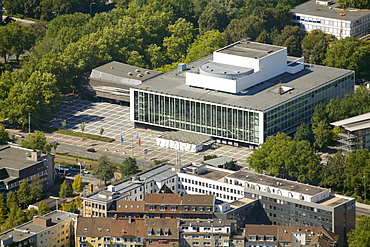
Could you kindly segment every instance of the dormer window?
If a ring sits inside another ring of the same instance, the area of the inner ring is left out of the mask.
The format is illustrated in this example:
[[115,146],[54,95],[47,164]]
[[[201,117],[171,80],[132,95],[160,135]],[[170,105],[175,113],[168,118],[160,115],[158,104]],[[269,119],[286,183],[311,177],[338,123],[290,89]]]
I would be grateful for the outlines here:
[[177,209],[177,207],[173,206],[171,207],[170,208],[171,211],[176,211]]
[[164,230],[164,234],[165,236],[169,236],[169,228],[165,228]]
[[84,228],[85,233],[88,229],[89,228]]
[[155,210],[155,206],[151,206],[150,205],[149,210]]
[[184,210],[187,211],[189,210],[189,207],[184,207]]
[[160,236],[161,234],[161,228],[157,228],[156,231],[156,236]]
[[150,227],[149,227],[147,232],[148,236],[151,236],[153,231],[154,230]]
[[166,209],[166,207],[165,206],[161,206],[160,209],[160,211],[165,211]]

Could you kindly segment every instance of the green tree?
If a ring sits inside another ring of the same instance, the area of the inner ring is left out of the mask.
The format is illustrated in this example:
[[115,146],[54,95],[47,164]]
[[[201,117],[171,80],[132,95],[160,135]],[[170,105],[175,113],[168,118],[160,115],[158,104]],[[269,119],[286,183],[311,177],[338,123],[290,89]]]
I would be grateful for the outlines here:
[[227,42],[227,43],[231,43],[236,42],[240,40],[249,38],[253,40],[257,39],[262,31],[264,30],[264,20],[257,16],[252,16],[245,18],[239,19],[235,19],[231,20],[231,21],[225,30],[225,38]]
[[344,5],[344,7],[349,7],[366,9],[370,9],[370,2],[367,0],[338,0],[338,3]]
[[80,209],[79,211],[77,204],[73,201],[72,202],[66,203],[62,203],[61,206],[61,210],[68,212],[79,214],[80,213]]
[[323,121],[320,121],[318,124],[317,128],[313,130],[315,142],[314,141],[314,146],[321,150],[325,149],[330,143],[332,139],[332,132],[330,129],[329,125]]
[[364,198],[367,193],[368,187],[368,183],[370,180],[370,153],[368,149],[360,149],[354,153],[350,153],[346,158],[345,172],[346,178],[344,182],[347,189],[351,192],[360,197]]
[[38,215],[44,215],[48,213],[49,211],[50,213],[50,210],[44,202],[40,202],[40,204],[38,206]]
[[114,174],[115,166],[112,165],[109,161],[107,156],[105,155],[103,155],[99,157],[99,158],[97,167],[93,170],[93,173],[98,179],[103,180],[105,185],[106,185],[106,181],[111,180],[113,177],[114,179]]
[[226,13],[225,9],[221,7],[222,8],[217,8],[210,5],[207,5],[207,6],[200,16],[198,21],[200,34],[203,34],[208,31],[212,30],[216,30],[223,31],[229,23],[229,20]]
[[344,182],[346,178],[345,171],[345,157],[341,152],[337,152],[334,156],[330,156],[329,155],[327,164],[323,166],[320,185],[331,189],[336,192],[344,192]]
[[64,180],[60,187],[59,194],[60,197],[65,198],[69,197],[73,195],[73,189],[71,184],[66,180]]
[[211,155],[204,155],[203,157],[203,161],[204,161],[216,158],[219,156],[213,154]]
[[277,135],[268,137],[265,142],[261,146],[261,148],[255,151],[248,157],[247,162],[249,162],[249,167],[261,173],[265,173],[276,176],[286,178],[286,177],[295,178],[302,182],[310,182],[315,184],[319,182],[320,169],[319,162],[319,156],[315,154],[313,149],[307,141],[301,141],[297,142],[292,140],[292,138],[283,133],[278,133]]
[[32,199],[32,197],[30,193],[30,187],[27,181],[24,179],[21,184],[19,189],[17,192],[17,194],[18,202],[23,205],[23,209],[24,208],[29,204],[31,203]]
[[2,225],[5,221],[8,211],[8,209],[7,204],[6,204],[2,193],[0,193],[0,225]]
[[169,26],[168,28],[172,36],[164,38],[163,45],[166,49],[167,56],[173,61],[177,61],[181,59],[185,58],[186,52],[189,46],[193,41],[193,35],[192,31],[194,26],[189,22],[182,18],[179,18],[174,24]]
[[302,54],[302,50],[301,43],[304,36],[304,34],[300,29],[298,26],[285,26],[283,30],[282,29],[281,34],[278,39],[276,44],[279,45],[287,47],[288,53],[288,55],[299,56],[303,55]]
[[67,124],[67,121],[64,119],[61,123],[62,127],[65,128]]
[[80,124],[80,128],[82,132],[84,132],[86,125],[86,124],[87,123],[83,122]]
[[28,135],[26,139],[22,141],[22,147],[29,148],[35,150],[40,150],[48,152],[52,151],[51,150],[51,146],[49,142],[47,142],[45,135],[46,134],[40,131],[35,131],[35,132]]
[[370,237],[369,239],[370,233],[370,217],[362,216],[360,220],[358,220],[356,224],[356,228],[354,229],[349,233],[348,232],[348,237],[349,247],[369,247],[370,245]]
[[80,174],[77,174],[74,179],[74,182],[72,183],[72,187],[74,191],[81,192],[83,190],[84,186],[84,185],[81,178]]
[[3,225],[3,230],[5,231],[15,227],[22,224],[26,222],[27,220],[25,213],[18,205],[14,204],[13,204],[10,209],[4,224]]
[[323,64],[323,59],[324,61],[326,54],[328,46],[329,48],[329,43],[333,41],[335,39],[332,35],[324,33],[323,31],[319,30],[314,30],[310,32],[303,38],[302,43],[303,54],[307,62],[315,64]]
[[30,195],[33,201],[37,201],[43,199],[44,197],[43,184],[40,178],[38,176],[31,181],[30,190]]
[[353,37],[347,37],[347,38],[335,41],[331,43],[327,51],[326,58],[324,61],[324,65],[327,66],[334,67],[356,71],[356,77],[361,78],[366,77],[369,73],[368,66],[370,62],[370,44],[368,41],[357,39]]
[[120,166],[120,171],[122,175],[122,177],[133,175],[137,173],[138,171],[137,163],[136,159],[131,157],[127,157]]
[[236,169],[236,161],[232,160],[225,163],[225,169],[231,170],[235,171]]
[[9,136],[9,132],[5,129],[4,125],[0,124],[0,143],[9,141],[10,140]]
[[11,49],[11,53],[15,55],[17,61],[19,60],[19,56],[29,50],[30,50],[34,43],[35,43],[36,37],[31,26],[26,26],[19,22],[11,22],[10,24],[6,25],[6,28],[8,28],[10,37],[7,37],[12,40]]
[[31,221],[32,220],[34,216],[38,215],[38,211],[34,208],[33,207],[31,208],[30,209],[26,211],[26,215],[27,221]]
[[99,132],[101,136],[104,132],[104,128],[102,127],[101,126]]
[[217,50],[225,46],[226,44],[224,36],[225,35],[217,30],[206,31],[203,35],[199,35],[193,43],[189,46],[186,57],[185,62],[188,63],[192,62],[209,55],[213,53],[213,51]]
[[14,191],[10,191],[9,190],[8,195],[6,202],[8,209],[13,208],[11,207],[15,205],[18,206],[18,201],[17,197],[15,193],[12,192]]
[[311,130],[310,126],[304,123],[302,123],[302,124],[298,126],[296,131],[294,135],[294,140],[299,142],[300,141],[305,140],[311,143],[313,143],[314,140],[312,131]]

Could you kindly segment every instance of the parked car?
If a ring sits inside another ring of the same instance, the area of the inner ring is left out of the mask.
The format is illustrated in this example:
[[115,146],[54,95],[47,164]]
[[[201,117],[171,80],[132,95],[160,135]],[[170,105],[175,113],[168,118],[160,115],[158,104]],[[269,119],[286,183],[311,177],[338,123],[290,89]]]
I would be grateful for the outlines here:
[[86,170],[87,169],[82,169],[82,173],[85,174],[90,174],[90,171]]
[[25,138],[26,137],[20,134],[16,134],[15,137],[21,138]]
[[90,148],[86,150],[89,152],[95,152],[97,151],[93,148]]

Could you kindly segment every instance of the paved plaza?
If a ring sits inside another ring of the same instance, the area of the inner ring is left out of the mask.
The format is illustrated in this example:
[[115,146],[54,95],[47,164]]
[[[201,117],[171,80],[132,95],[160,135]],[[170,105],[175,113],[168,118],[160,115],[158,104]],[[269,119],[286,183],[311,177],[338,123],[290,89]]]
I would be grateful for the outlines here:
[[[59,141],[67,141],[78,146],[89,147],[93,146],[100,153],[114,152],[123,156],[132,156],[140,160],[152,161],[156,159],[168,159],[170,163],[175,163],[177,154],[182,165],[188,162],[199,162],[203,161],[203,156],[212,154],[232,158],[237,161],[237,165],[246,166],[246,159],[252,150],[245,147],[238,147],[222,144],[217,144],[217,148],[206,150],[202,152],[196,153],[181,151],[176,152],[176,150],[167,148],[163,148],[156,145],[156,139],[162,132],[151,129],[133,128],[133,124],[129,118],[129,105],[124,105],[112,104],[104,102],[94,102],[83,100],[79,100],[74,98],[63,101],[59,111],[52,122],[52,126],[62,128],[61,123],[65,118],[67,124],[66,129],[81,132],[80,125],[82,122],[86,122],[85,133],[99,135],[100,126],[104,128],[103,136],[111,137],[117,140],[111,143],[99,142],[92,140],[83,141],[78,137],[68,136],[57,134]],[[141,146],[139,146],[136,139],[137,135],[141,140]],[[124,142],[119,141],[122,135]],[[144,155],[144,149],[148,151]]]

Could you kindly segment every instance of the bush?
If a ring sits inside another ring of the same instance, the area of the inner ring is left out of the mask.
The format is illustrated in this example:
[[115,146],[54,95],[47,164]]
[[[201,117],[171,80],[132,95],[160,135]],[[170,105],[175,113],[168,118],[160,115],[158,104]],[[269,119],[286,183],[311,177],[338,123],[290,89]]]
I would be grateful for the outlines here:
[[[85,133],[80,132],[76,132],[68,130],[63,129],[59,129],[54,132],[57,133],[68,135],[80,137],[82,138],[82,137]],[[97,135],[88,134],[87,137],[90,139],[94,140],[108,142],[112,142],[116,140],[113,138],[105,137]]]

